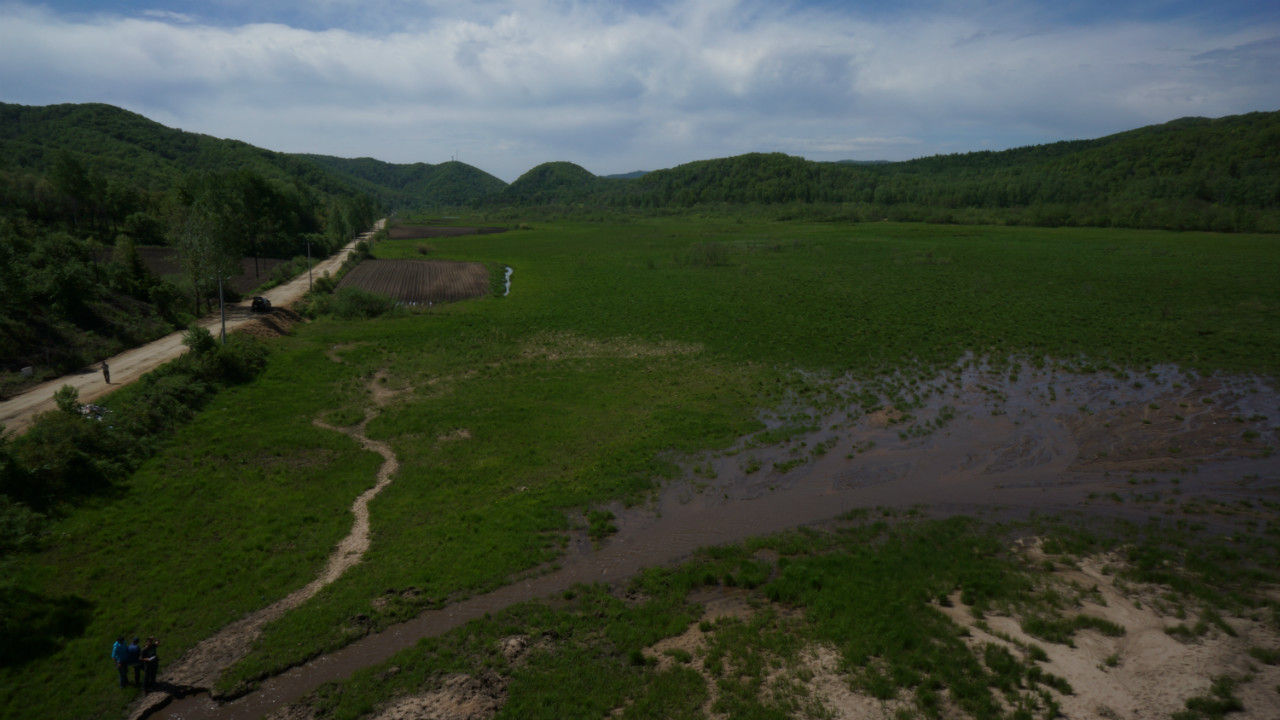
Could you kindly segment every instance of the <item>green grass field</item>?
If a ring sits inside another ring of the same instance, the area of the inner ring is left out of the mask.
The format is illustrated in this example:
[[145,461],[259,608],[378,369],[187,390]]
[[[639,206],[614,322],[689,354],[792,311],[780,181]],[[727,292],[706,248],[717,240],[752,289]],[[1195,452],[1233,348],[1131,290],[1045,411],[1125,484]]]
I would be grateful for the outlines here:
[[[928,374],[965,354],[1138,368],[1166,362],[1200,370],[1276,374],[1280,359],[1280,249],[1274,236],[876,224],[769,224],[686,217],[603,223],[534,223],[533,229],[431,241],[438,257],[512,266],[512,294],[372,320],[311,322],[274,344],[268,371],[254,383],[225,393],[116,493],[55,521],[45,551],[23,562],[18,580],[48,598],[84,602],[84,625],[67,638],[44,638],[28,663],[0,670],[0,704],[6,716],[87,717],[117,714],[135,695],[116,688],[108,651],[117,634],[160,635],[166,661],[237,617],[275,601],[312,579],[350,523],[349,502],[372,483],[379,458],[349,439],[311,424],[318,416],[338,425],[359,420],[375,372],[398,394],[369,426],[369,436],[390,442],[403,465],[394,483],[371,504],[373,545],[365,560],[332,586],[267,629],[248,657],[223,676],[222,689],[236,688],[433,606],[501,585],[512,575],[555,559],[578,513],[611,500],[643,501],[657,479],[677,475],[680,457],[728,445],[763,428],[759,413],[798,393],[798,370],[871,378],[907,367]],[[374,609],[369,602],[389,588],[419,588],[417,598]],[[378,257],[415,257],[415,241],[389,241],[374,248]],[[638,682],[624,666],[619,688]]]

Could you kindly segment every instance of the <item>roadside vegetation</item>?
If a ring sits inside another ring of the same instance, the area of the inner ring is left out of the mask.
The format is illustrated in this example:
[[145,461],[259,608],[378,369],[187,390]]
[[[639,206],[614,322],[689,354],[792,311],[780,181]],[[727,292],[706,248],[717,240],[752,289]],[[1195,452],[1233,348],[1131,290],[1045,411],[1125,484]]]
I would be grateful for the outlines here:
[[[662,481],[682,476],[686,459],[765,431],[764,413],[838,401],[860,412],[890,403],[888,376],[897,392],[971,354],[999,362],[1144,369],[1165,362],[1200,371],[1277,374],[1280,258],[1269,235],[897,224],[769,223],[691,216],[609,222],[533,221],[525,231],[434,239],[432,257],[513,267],[512,294],[368,318],[334,312],[275,342],[257,379],[209,394],[202,410],[107,492],[51,512],[41,532],[12,535],[32,553],[13,556],[6,587],[51,617],[72,617],[23,642],[41,648],[0,668],[0,706],[8,713],[73,718],[119,713],[136,695],[116,688],[107,653],[117,634],[159,635],[169,660],[229,622],[279,599],[314,577],[350,523],[349,502],[371,484],[380,458],[312,420],[348,427],[376,408],[366,434],[391,444],[402,466],[395,480],[370,506],[374,544],[362,563],[295,611],[268,626],[247,657],[223,675],[220,692],[241,693],[259,679],[406,618],[552,567],[576,532],[609,542],[604,506],[645,504]],[[564,604],[521,606],[463,633],[424,643],[423,660],[400,660],[394,681],[325,690],[319,703],[341,717],[360,717],[389,694],[426,688],[456,667],[503,669],[488,640],[517,633],[549,637],[551,650],[511,674],[507,712],[522,718],[580,701],[644,716],[693,716],[708,698],[736,716],[777,717],[798,713],[784,692],[771,700],[734,684],[769,675],[773,656],[785,666],[807,640],[835,643],[861,687],[875,697],[907,697],[912,711],[929,718],[944,696],[977,718],[1024,706],[1030,717],[1046,717],[1065,690],[1023,658],[971,654],[927,607],[957,589],[979,608],[1034,603],[1034,585],[1003,558],[1002,534],[967,520],[874,525],[874,517],[852,517],[847,529],[829,538],[802,532],[708,555],[688,568],[652,571],[636,581],[645,601],[625,603],[602,588],[583,588]],[[732,584],[762,603],[753,619],[711,623],[723,685],[651,663],[645,649],[699,621],[690,589]],[[415,239],[378,243],[378,258],[421,257]],[[846,374],[868,382],[859,396],[837,395],[824,379]],[[589,659],[603,680],[590,694],[574,676]],[[1235,612],[1246,601],[1229,595],[1203,601],[1220,612]],[[864,588],[857,580],[875,568],[886,586]],[[1044,632],[1056,639],[1080,630],[1074,626]],[[1258,533],[1258,546],[1270,554],[1273,537]],[[1273,573],[1273,560],[1258,559],[1259,573]]]

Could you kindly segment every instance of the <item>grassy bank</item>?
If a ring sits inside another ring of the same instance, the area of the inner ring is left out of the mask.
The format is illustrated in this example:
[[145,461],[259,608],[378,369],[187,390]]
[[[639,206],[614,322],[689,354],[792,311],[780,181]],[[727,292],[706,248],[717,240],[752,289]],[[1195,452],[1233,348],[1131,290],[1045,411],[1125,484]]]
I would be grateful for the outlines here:
[[[642,501],[655,480],[674,474],[683,454],[723,446],[761,428],[757,410],[804,393],[796,368],[872,376],[898,368],[949,363],[965,351],[1138,366],[1165,361],[1206,370],[1276,372],[1280,338],[1280,254],[1270,236],[896,225],[750,224],[717,219],[671,218],[608,224],[542,224],[509,233],[433,240],[437,257],[510,265],[515,271],[510,295],[372,321],[311,323],[275,344],[267,373],[251,385],[225,392],[119,492],[54,523],[44,551],[19,568],[23,585],[88,604],[90,621],[74,638],[51,638],[29,662],[2,669],[0,701],[7,714],[76,717],[111,714],[133,697],[116,689],[107,653],[117,633],[161,635],[168,660],[231,620],[276,600],[314,577],[335,542],[350,527],[349,502],[371,483],[379,459],[343,436],[311,425],[317,416],[335,424],[354,424],[373,403],[370,383],[395,394],[367,431],[392,444],[402,464],[394,483],[372,503],[373,547],[364,561],[331,587],[268,628],[250,655],[224,678],[223,688],[236,687],[429,607],[502,584],[512,575],[554,559],[583,509],[612,500]],[[387,241],[374,248],[379,257],[416,256],[415,241]],[[415,588],[416,596],[373,607],[386,588]],[[66,691],[55,697],[45,691],[57,676]]]
[[[1235,636],[1237,617],[1260,617],[1274,627],[1276,606],[1256,585],[1280,579],[1273,524],[1267,532],[1246,532],[1224,541],[1187,526],[1140,525],[1075,518],[1050,518],[1004,525],[965,518],[924,519],[878,508],[853,513],[820,531],[791,532],[704,552],[678,568],[650,571],[614,593],[602,585],[578,588],[557,598],[516,606],[437,638],[429,638],[344,682],[325,685],[302,702],[320,717],[355,720],[397,703],[500,700],[497,718],[548,718],[617,715],[624,718],[696,718],[712,713],[738,718],[830,717],[841,694],[824,692],[822,678],[838,662],[848,686],[868,700],[867,710],[902,719],[956,717],[1032,719],[1059,717],[1066,699],[1083,690],[1050,671],[1048,647],[1074,647],[1078,638],[1123,638],[1129,629],[1098,617],[1099,590],[1062,581],[1054,572],[1105,552],[1118,555],[1112,572],[1140,606],[1138,586],[1178,579],[1157,600],[1200,629],[1188,637]],[[1230,690],[1248,677],[1215,681],[1215,692],[1188,698],[1178,718],[1220,717],[1231,709],[1249,709]],[[1027,639],[1013,639],[986,624],[999,616],[1018,618]],[[1017,549],[1017,538],[1039,537],[1048,555],[1035,563]],[[943,614],[957,602],[975,621],[980,640]],[[1250,648],[1259,665],[1275,663],[1274,652]],[[484,679],[483,689],[457,684],[458,674]],[[1116,653],[1102,664],[1112,668],[1135,659]],[[728,600],[733,612],[705,604]]]

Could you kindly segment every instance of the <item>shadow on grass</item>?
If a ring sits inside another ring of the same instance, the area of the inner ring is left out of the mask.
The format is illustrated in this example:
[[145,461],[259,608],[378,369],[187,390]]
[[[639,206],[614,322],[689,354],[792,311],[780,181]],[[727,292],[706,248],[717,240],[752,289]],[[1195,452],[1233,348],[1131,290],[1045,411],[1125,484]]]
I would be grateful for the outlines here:
[[22,588],[0,588],[0,667],[18,666],[52,654],[59,650],[64,639],[81,636],[85,631],[91,618],[93,603],[78,596],[47,597]]

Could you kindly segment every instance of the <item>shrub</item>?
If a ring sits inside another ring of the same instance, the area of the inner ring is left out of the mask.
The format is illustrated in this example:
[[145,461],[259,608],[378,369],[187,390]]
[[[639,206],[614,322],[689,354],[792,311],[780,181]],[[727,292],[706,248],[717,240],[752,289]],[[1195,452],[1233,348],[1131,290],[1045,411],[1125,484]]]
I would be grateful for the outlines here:
[[108,435],[108,428],[103,423],[58,410],[40,414],[29,429],[14,445],[14,457],[25,468],[28,481],[22,487],[12,488],[14,498],[34,508],[45,508],[67,498],[98,493],[106,489],[110,483],[108,472],[115,465],[112,461],[119,450],[119,444]]
[[215,350],[217,346],[217,342],[207,328],[194,324],[183,333],[182,343],[194,353],[201,355]]
[[347,320],[360,319],[371,319],[391,312],[396,306],[395,301],[388,297],[356,288],[340,288],[332,297],[332,302],[327,306],[328,313]]
[[692,260],[693,264],[706,267],[728,265],[729,252],[726,246],[717,242],[708,243],[700,243],[692,247]]
[[321,294],[328,294],[333,293],[336,287],[336,282],[331,276],[327,270],[321,277],[315,279],[313,283],[313,292],[318,295]]
[[78,391],[75,387],[65,384],[53,393],[53,398],[57,407],[60,411],[74,415],[78,413],[79,407],[79,400]]

